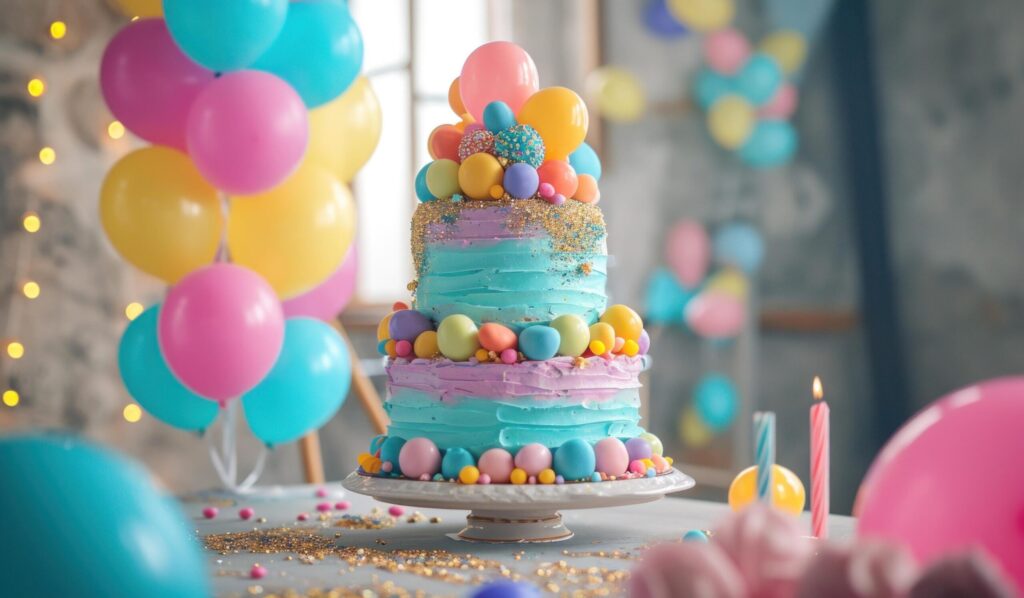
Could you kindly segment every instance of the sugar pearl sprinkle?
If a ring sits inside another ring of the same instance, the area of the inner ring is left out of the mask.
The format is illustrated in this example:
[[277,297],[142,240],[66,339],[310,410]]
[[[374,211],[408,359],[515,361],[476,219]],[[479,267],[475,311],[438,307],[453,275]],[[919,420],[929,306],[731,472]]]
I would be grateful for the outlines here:
[[250,507],[244,507],[239,510],[238,514],[240,518],[244,520],[248,520],[253,517],[255,513],[254,509]]

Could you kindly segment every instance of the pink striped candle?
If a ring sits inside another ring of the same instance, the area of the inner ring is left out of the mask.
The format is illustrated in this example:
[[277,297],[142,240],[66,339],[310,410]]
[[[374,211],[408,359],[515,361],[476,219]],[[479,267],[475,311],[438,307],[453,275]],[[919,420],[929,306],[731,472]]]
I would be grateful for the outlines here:
[[823,391],[820,378],[815,376],[812,386],[812,393],[815,401],[810,410],[811,440],[811,490],[812,536],[822,539],[828,538],[827,522],[829,513],[830,442],[830,410],[828,405],[823,399]]

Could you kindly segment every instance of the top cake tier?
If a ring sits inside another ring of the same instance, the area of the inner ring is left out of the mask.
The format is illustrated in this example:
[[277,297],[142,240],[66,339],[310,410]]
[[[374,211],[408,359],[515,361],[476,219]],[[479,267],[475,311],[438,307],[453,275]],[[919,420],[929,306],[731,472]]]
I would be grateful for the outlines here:
[[570,313],[579,315],[592,325],[606,307],[606,228],[600,209],[595,205],[572,201],[556,206],[537,199],[476,202],[435,201],[419,204],[413,218],[412,245],[417,274],[415,308],[427,314],[437,322],[452,314],[465,314],[477,323],[498,322],[518,331],[533,324],[546,324],[559,315]]

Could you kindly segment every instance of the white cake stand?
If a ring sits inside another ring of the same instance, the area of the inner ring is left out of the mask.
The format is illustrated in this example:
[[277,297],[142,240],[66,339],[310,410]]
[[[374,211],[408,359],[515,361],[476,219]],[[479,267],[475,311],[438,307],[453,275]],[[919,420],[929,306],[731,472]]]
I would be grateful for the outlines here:
[[515,485],[507,484],[479,485],[373,477],[354,472],[342,481],[343,487],[356,493],[370,496],[379,501],[414,507],[469,510],[466,528],[451,537],[465,541],[503,543],[523,543],[554,542],[570,539],[574,534],[564,524],[558,510],[608,507],[652,502],[668,494],[692,488],[695,483],[691,477],[673,469],[667,473],[650,478],[556,485]]

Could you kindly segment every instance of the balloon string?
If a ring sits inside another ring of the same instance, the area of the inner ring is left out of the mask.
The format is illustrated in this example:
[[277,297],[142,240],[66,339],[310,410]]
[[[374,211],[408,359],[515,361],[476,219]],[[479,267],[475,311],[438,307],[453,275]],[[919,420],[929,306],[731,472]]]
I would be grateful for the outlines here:
[[232,483],[233,488],[237,479],[237,450],[236,425],[238,404],[238,400],[233,400],[228,403],[225,424],[225,434],[227,450],[228,469],[229,477]]
[[[230,258],[227,241],[227,227],[223,226],[221,232],[220,240],[215,258],[215,262],[230,262]],[[228,220],[230,205],[230,198],[223,192],[218,190],[218,197],[221,211],[224,223]]]
[[225,470],[221,459],[213,443],[209,443],[208,448],[209,454],[216,473],[221,483],[224,487],[230,487],[230,481]]
[[262,473],[269,451],[266,445],[263,445],[258,456],[253,469],[245,479],[237,487],[237,492],[244,493],[250,490],[258,480]]

